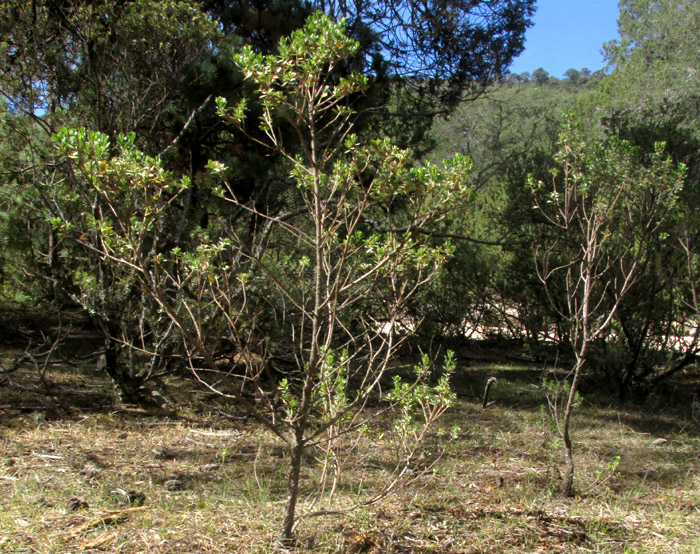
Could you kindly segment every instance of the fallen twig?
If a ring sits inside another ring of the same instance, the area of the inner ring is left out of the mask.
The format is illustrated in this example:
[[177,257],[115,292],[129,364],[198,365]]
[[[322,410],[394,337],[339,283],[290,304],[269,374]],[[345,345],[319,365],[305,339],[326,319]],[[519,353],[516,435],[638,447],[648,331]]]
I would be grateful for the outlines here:
[[89,520],[72,529],[68,533],[69,536],[74,537],[96,527],[119,523],[125,519],[131,514],[135,512],[142,511],[148,508],[147,506],[141,506],[113,511],[107,511],[102,515]]
[[112,540],[118,535],[118,531],[108,531],[97,536],[90,540],[84,542],[79,546],[80,550],[85,550],[95,548],[104,544]]

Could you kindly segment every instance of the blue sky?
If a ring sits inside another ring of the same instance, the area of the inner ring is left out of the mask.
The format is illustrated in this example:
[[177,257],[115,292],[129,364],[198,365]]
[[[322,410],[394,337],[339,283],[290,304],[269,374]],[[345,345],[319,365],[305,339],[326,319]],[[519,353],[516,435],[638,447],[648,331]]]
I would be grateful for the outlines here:
[[511,64],[510,71],[514,73],[531,72],[541,66],[554,77],[562,78],[565,71],[570,68],[581,69],[586,66],[593,72],[604,67],[603,57],[600,51],[604,42],[617,38],[618,0],[538,0],[536,13],[533,19],[534,24],[526,33],[525,51]]

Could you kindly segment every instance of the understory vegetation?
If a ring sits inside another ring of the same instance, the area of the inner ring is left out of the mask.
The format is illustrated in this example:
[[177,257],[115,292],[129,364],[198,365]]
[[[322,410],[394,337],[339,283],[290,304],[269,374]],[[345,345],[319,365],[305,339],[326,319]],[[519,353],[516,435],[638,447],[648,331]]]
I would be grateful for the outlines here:
[[700,6],[685,0],[621,0],[618,38],[602,46],[609,65],[603,70],[571,69],[562,76],[507,71],[523,48],[536,0],[362,0],[347,2],[276,0],[20,0],[0,4],[0,381],[1,485],[8,499],[0,513],[0,550],[14,552],[116,551],[121,552],[327,551],[332,552],[697,552],[700,311],[700,100],[697,35]]

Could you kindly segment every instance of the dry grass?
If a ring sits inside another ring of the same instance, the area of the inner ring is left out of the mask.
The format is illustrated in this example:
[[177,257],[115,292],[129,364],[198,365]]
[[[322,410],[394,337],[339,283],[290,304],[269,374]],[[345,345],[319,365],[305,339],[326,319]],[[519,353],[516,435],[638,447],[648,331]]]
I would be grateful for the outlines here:
[[[578,497],[566,500],[559,496],[560,447],[535,370],[490,365],[462,368],[456,382],[461,393],[477,392],[490,374],[498,374],[499,384],[492,394],[493,405],[482,411],[478,397],[463,396],[445,419],[445,426],[460,425],[462,432],[434,473],[380,504],[345,515],[309,520],[300,527],[298,552],[489,553],[560,552],[700,552],[700,428],[682,402],[657,400],[655,406],[616,408],[590,396],[581,408],[575,424]],[[168,383],[171,396],[177,399],[177,413],[149,413],[116,405],[108,382],[80,368],[52,368],[48,376],[53,398],[31,392],[40,386],[29,369],[0,390],[0,553],[70,553],[74,552],[169,553],[284,552],[276,540],[285,498],[285,454],[279,441],[250,421],[222,417],[213,400],[198,393],[188,381],[173,379]],[[382,479],[382,465],[371,461],[377,442],[368,441],[358,453],[358,461],[346,474],[348,486],[339,493],[349,495]],[[307,482],[312,479],[312,460],[306,469]]]

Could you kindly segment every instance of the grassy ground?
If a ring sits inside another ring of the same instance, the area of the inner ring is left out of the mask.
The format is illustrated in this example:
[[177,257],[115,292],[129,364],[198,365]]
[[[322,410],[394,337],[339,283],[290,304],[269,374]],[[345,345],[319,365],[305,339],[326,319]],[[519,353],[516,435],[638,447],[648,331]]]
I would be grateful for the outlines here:
[[[530,367],[475,363],[459,369],[455,382],[460,398],[444,419],[444,426],[460,425],[462,431],[433,473],[378,504],[340,516],[330,516],[307,521],[300,527],[298,552],[488,553],[561,552],[700,552],[700,427],[691,416],[689,402],[672,396],[652,398],[647,405],[618,407],[588,392],[575,420],[577,497],[569,500],[559,497],[561,448],[539,380],[540,372]],[[177,398],[177,411],[153,413],[118,405],[105,378],[82,369],[61,366],[46,372],[52,398],[33,393],[39,386],[35,372],[25,368],[0,390],[0,553],[69,553],[74,552],[171,553],[283,552],[276,540],[285,499],[285,454],[279,441],[250,421],[224,416],[217,405],[186,381],[173,378],[168,384],[170,397]],[[358,449],[357,463],[345,473],[349,483],[337,493],[349,496],[383,479],[381,464],[371,463],[376,442],[369,440]],[[499,378],[491,397],[494,404],[482,410],[478,396],[489,375]],[[304,469],[308,482],[315,468],[311,463]]]

